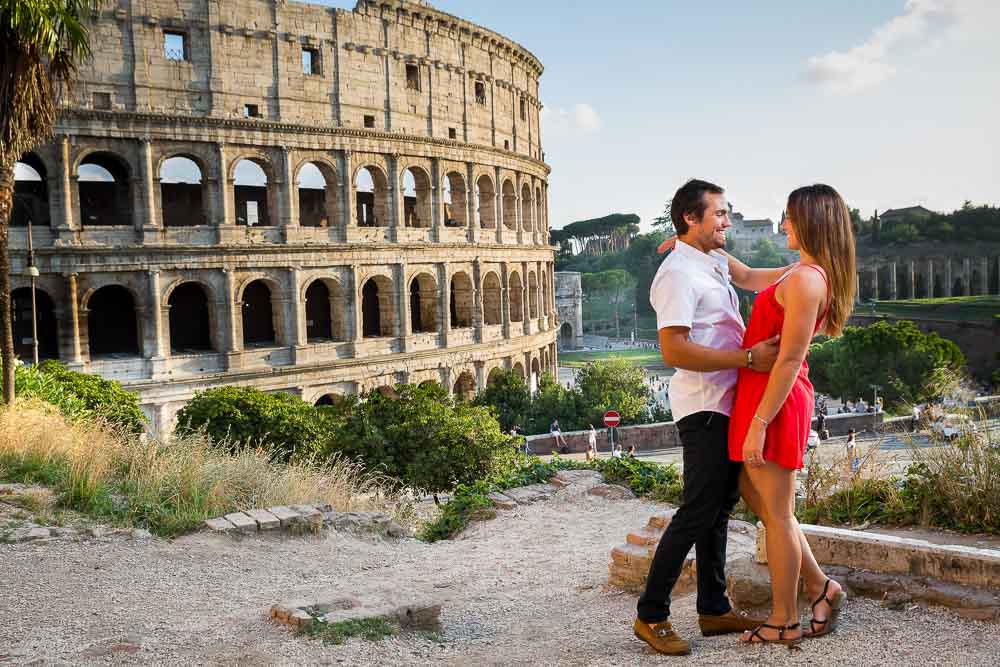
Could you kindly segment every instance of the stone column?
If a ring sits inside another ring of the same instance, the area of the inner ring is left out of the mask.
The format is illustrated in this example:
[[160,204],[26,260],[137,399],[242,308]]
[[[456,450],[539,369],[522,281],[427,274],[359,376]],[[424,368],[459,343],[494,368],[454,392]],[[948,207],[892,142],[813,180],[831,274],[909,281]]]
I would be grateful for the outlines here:
[[515,193],[514,199],[515,215],[516,237],[518,245],[522,245],[525,226],[523,217],[522,192],[522,177],[518,174],[515,179],[514,183]]
[[297,347],[306,346],[308,342],[307,318],[304,299],[301,293],[301,267],[289,267],[289,299],[291,306],[291,315],[293,326],[291,341]]
[[889,263],[890,279],[889,283],[890,299],[894,301],[898,299],[897,274],[897,263],[894,261]]
[[466,195],[467,217],[469,228],[469,241],[474,244],[478,242],[480,238],[481,227],[478,212],[478,202],[477,187],[474,178],[474,164],[470,162],[466,164],[466,184],[468,188]]
[[397,315],[398,329],[397,334],[401,341],[401,350],[406,351],[408,347],[407,341],[412,332],[412,325],[409,306],[409,296],[407,286],[407,263],[401,262],[396,265],[396,281],[397,307],[398,317]]
[[445,218],[442,182],[442,177],[440,167],[440,159],[435,157],[431,159],[431,180],[432,238],[437,242],[442,241]]
[[476,342],[480,343],[484,341],[484,325],[481,277],[482,276],[480,258],[476,257],[473,262],[473,273],[472,277],[473,287],[473,303],[472,324],[475,329],[475,338]]
[[861,278],[861,273],[856,271],[855,276],[855,303],[860,304],[862,300],[861,287],[862,283]]
[[360,271],[357,265],[350,266],[350,273],[348,289],[351,296],[351,304],[348,315],[351,322],[350,330],[346,332],[348,340],[356,344],[363,340],[362,299],[361,301]]
[[492,205],[494,213],[496,239],[497,243],[502,243],[505,226],[502,219],[503,212],[502,205],[502,192],[500,178],[501,171],[500,167],[494,167],[494,192]]
[[232,355],[242,351],[241,326],[237,325],[242,315],[242,304],[237,301],[235,275],[233,269],[223,269],[225,281],[225,297],[226,315],[225,319],[227,346],[227,354]]
[[508,264],[505,262],[501,264],[500,274],[501,272],[501,304],[502,326],[502,334],[505,339],[510,339],[511,335],[510,304],[510,300],[508,282]]
[[135,223],[137,229],[141,231],[143,244],[157,241],[159,234],[162,230],[162,218],[156,204],[156,189],[159,185],[159,176],[154,172],[152,160],[151,143],[150,138],[143,138],[140,142],[140,157],[139,161],[140,175],[142,183],[140,199],[143,207],[137,212]]
[[74,201],[74,186],[77,182],[72,173],[71,156],[69,138],[64,135],[58,139],[59,173],[60,216],[56,225],[56,232],[59,239],[64,242],[72,242],[76,232],[81,228],[75,212]]
[[927,269],[927,297],[933,297],[935,293],[934,259],[929,259]]
[[522,294],[521,298],[522,308],[522,327],[523,335],[529,335],[531,332],[531,325],[532,319],[530,315],[530,290],[528,274],[529,271],[527,262],[522,262],[520,266],[520,270],[522,278]]
[[343,237],[345,241],[350,239],[357,228],[357,203],[354,191],[354,183],[352,151],[347,150],[341,153],[341,190],[343,203],[341,207],[343,218],[340,223],[344,232]]
[[874,267],[871,271],[872,271],[872,299],[878,300],[879,296],[879,271],[878,267]]
[[450,292],[449,277],[446,263],[442,262],[436,265],[436,273],[438,289],[438,311],[441,315],[439,319],[439,340],[442,347],[447,348],[449,343],[450,327],[450,306],[449,308]]
[[399,241],[404,234],[400,231],[405,225],[403,211],[402,180],[399,176],[398,170],[399,158],[398,154],[390,154],[386,160],[389,171],[388,177],[390,218],[389,223],[389,238],[393,241]]
[[278,214],[278,224],[282,229],[282,238],[286,241],[295,239],[300,223],[298,212],[298,199],[296,195],[296,187],[292,170],[292,156],[287,148],[280,148],[275,186],[279,193],[278,202],[279,209]]
[[218,208],[219,212],[217,233],[218,243],[228,243],[236,233],[235,214],[234,179],[229,177],[228,162],[224,144],[218,143],[216,147],[216,168],[219,174],[218,183]]
[[69,303],[70,325],[69,349],[70,357],[70,364],[78,367],[83,365],[81,345],[79,310],[79,301],[77,277],[77,273],[69,273],[67,277],[67,290]]
[[968,256],[962,259],[962,275],[963,273],[962,284],[963,296],[970,296],[971,292],[971,281],[972,275],[971,264],[971,260]]
[[148,294],[152,326],[152,345],[154,358],[163,358],[168,356],[167,341],[163,329],[163,310],[161,306],[161,279],[159,270],[149,270],[147,274],[149,287]]
[[945,274],[944,297],[950,297],[953,295],[953,278],[951,262],[951,258],[945,258]]
[[985,295],[989,295],[989,261],[987,257],[982,257],[980,260],[980,294]]
[[907,266],[907,280],[909,284],[909,290],[908,295],[910,299],[916,298],[916,275],[915,260],[909,259]]

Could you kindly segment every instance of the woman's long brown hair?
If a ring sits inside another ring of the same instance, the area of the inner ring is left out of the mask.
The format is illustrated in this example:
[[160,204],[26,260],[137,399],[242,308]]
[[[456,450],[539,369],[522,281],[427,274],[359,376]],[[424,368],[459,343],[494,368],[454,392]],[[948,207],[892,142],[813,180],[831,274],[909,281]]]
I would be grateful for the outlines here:
[[840,336],[852,311],[856,288],[855,242],[848,207],[837,191],[828,185],[817,184],[796,189],[789,195],[787,211],[801,248],[814,258],[825,271],[829,281],[830,293],[828,310],[824,323],[824,333],[831,336]]

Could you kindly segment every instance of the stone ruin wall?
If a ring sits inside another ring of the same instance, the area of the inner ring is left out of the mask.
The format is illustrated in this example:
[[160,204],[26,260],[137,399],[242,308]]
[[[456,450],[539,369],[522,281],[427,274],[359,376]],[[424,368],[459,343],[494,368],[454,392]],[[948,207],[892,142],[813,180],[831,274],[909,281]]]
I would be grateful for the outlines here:
[[[547,168],[540,143],[538,82],[543,67],[531,53],[498,34],[417,2],[361,0],[353,11],[269,0],[118,0],[94,18],[94,54],[58,118],[55,140],[22,159],[40,178],[18,181],[11,240],[15,280],[15,333],[21,358],[31,358],[31,332],[25,328],[27,217],[32,220],[39,295],[39,340],[42,356],[57,357],[75,369],[117,379],[137,393],[155,428],[169,428],[177,410],[198,390],[229,383],[294,393],[311,402],[404,382],[435,381],[465,398],[485,386],[495,368],[515,369],[528,377],[556,369],[558,318],[554,295],[554,249],[548,245]],[[177,184],[162,176],[165,161],[178,156],[197,166],[197,183]],[[242,185],[236,168],[247,160],[257,164],[267,183]],[[322,190],[305,190],[299,180],[309,164],[323,177]],[[183,54],[165,52],[166,34],[181,35]],[[99,183],[81,177],[84,167],[110,175]],[[314,73],[304,72],[303,50],[313,57]],[[247,118],[248,104],[260,115]]]

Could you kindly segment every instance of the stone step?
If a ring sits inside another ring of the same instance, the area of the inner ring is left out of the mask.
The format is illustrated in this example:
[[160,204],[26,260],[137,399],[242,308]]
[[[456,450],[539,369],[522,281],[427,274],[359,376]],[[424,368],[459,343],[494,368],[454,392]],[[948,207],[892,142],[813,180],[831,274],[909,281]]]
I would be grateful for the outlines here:
[[653,515],[648,522],[648,526],[662,531],[666,529],[676,510],[670,510],[668,511],[660,512]]
[[651,559],[650,549],[633,544],[625,544],[614,548],[611,553],[612,561],[622,565],[630,565],[637,562],[644,563],[648,566]]
[[641,546],[653,546],[658,544],[664,531],[662,530],[651,528],[647,526],[635,532],[628,534],[627,539],[628,543]]

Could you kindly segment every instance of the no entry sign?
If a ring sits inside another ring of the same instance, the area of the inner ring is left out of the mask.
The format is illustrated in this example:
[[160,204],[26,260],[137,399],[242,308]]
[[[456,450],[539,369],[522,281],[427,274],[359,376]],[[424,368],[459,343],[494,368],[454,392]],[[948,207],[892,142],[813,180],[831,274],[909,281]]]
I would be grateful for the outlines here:
[[618,412],[613,410],[608,410],[604,415],[603,421],[606,427],[617,427],[620,422],[620,416]]

